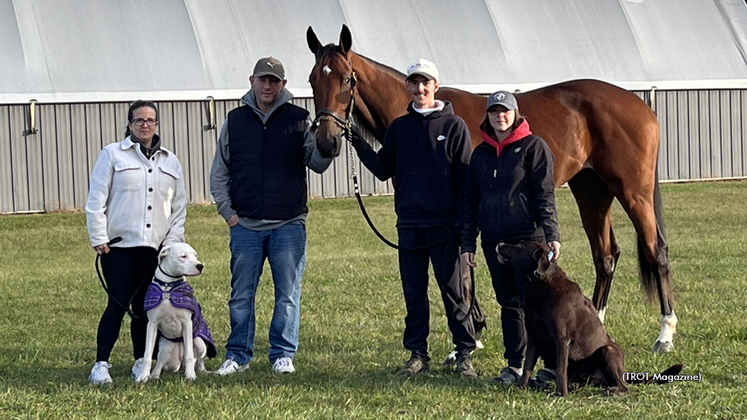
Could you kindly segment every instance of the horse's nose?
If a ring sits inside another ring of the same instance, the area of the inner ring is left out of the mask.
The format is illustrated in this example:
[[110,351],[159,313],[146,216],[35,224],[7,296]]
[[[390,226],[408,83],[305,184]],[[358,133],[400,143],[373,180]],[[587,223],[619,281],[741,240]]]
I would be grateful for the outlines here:
[[339,155],[341,147],[340,146],[342,141],[341,136],[337,135],[339,136],[333,136],[332,139],[332,147],[330,152],[332,157],[336,157]]
[[204,265],[200,263],[196,265],[197,270],[201,273],[203,269]]

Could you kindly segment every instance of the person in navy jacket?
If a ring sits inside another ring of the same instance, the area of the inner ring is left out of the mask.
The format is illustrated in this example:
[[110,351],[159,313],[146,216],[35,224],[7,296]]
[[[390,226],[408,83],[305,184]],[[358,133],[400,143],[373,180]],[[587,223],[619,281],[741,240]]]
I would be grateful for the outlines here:
[[459,254],[460,214],[465,192],[471,146],[469,132],[464,121],[454,113],[451,103],[434,99],[438,86],[438,70],[432,62],[421,59],[409,66],[405,83],[413,99],[404,115],[393,121],[386,133],[382,148],[377,153],[354,132],[351,141],[364,165],[380,180],[386,180],[396,175],[395,204],[399,242],[398,258],[406,308],[405,327],[403,345],[412,354],[398,374],[411,376],[430,369],[427,340],[429,334],[428,269],[430,260],[439,286],[455,348],[457,363],[456,373],[466,377],[478,377],[472,366],[471,352],[478,346],[479,334],[483,326],[475,322],[474,311],[480,311],[476,300],[465,297],[465,288]]
[[[486,116],[480,128],[483,141],[473,152],[471,157],[462,235],[462,260],[465,266],[475,267],[476,238],[480,232],[482,246],[498,302],[501,306],[501,319],[507,364],[496,380],[505,383],[513,383],[522,375],[521,368],[527,342],[523,310],[525,283],[523,276],[497,261],[496,246],[500,243],[515,243],[525,240],[546,241],[557,259],[560,249],[560,240],[554,195],[553,165],[554,159],[551,150],[543,139],[532,134],[527,120],[520,116],[515,95],[505,91],[498,91],[489,96],[486,107]],[[555,357],[553,353],[549,360],[543,356],[546,368],[538,372],[538,380],[547,381],[554,378]]]

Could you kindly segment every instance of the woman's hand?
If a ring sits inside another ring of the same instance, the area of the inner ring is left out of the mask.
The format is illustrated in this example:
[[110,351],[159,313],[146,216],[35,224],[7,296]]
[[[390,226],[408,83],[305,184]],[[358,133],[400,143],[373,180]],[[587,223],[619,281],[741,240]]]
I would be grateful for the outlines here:
[[551,252],[553,252],[553,256],[552,260],[556,260],[559,258],[561,245],[559,241],[553,241],[548,243],[548,247],[549,247]]
[[98,253],[96,254],[100,255],[106,254],[109,252],[109,248],[108,244],[105,243],[105,244],[98,245],[92,248]]

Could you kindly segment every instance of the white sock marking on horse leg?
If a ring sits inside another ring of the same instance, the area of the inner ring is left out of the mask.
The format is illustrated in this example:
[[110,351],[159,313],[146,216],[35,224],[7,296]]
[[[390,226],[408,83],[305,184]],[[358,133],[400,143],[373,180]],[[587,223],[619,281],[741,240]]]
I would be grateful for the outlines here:
[[662,342],[673,342],[673,335],[676,331],[676,326],[678,321],[674,311],[669,315],[662,315],[660,318],[661,331],[657,341]]
[[323,67],[323,71],[325,75],[329,75],[332,71],[330,67],[326,65]]
[[601,322],[604,323],[605,320],[606,308],[605,306],[598,311],[598,316]]

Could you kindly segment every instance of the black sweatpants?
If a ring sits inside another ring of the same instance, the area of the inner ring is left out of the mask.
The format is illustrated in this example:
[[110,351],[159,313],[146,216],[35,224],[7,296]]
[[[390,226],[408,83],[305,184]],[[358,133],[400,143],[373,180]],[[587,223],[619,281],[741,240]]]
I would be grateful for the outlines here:
[[[526,286],[526,280],[523,274],[508,266],[498,262],[496,249],[497,243],[483,243],[481,245],[486,259],[497,301],[501,307],[501,319],[503,338],[505,348],[504,357],[508,362],[509,367],[522,368],[527,342],[527,335],[523,309]],[[557,364],[555,350],[556,349],[539,349],[546,368],[555,369]]]
[[431,228],[399,229],[399,265],[407,313],[405,319],[405,328],[403,340],[404,347],[412,353],[428,358],[427,339],[429,335],[429,325],[430,317],[428,295],[429,274],[427,269],[431,262],[443,302],[449,328],[457,352],[467,354],[475,348],[476,339],[472,336],[472,317],[468,315],[471,309],[466,306],[470,300],[465,298],[461,275],[461,265],[458,236],[454,234],[453,227],[435,227]]
[[[143,309],[145,296],[148,284],[152,280],[157,264],[158,250],[148,247],[135,247],[133,248],[110,248],[110,252],[100,256],[101,268],[110,293],[117,300],[125,306],[132,299],[132,309],[139,319],[132,319],[130,329],[133,346],[133,355],[135,359],[143,358],[148,318]],[[107,306],[99,323],[97,335],[97,352],[96,361],[108,361],[111,352],[118,338],[121,326],[126,310],[109,296]],[[137,291],[137,295],[133,298],[133,294]]]

